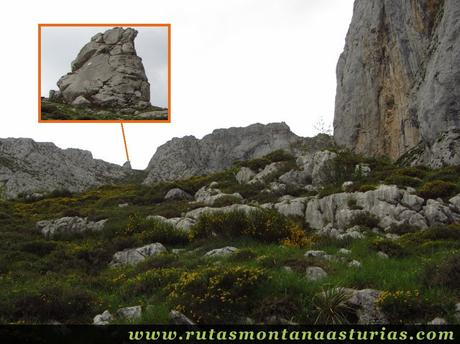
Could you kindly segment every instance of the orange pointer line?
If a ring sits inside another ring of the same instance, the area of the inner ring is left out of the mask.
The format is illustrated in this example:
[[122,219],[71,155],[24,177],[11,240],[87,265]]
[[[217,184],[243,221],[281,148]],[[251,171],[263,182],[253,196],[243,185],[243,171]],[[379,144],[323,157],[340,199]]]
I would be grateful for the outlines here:
[[127,144],[126,139],[123,123],[124,122],[120,122],[121,126],[123,139],[125,148],[126,158],[128,162],[130,161],[129,157]]

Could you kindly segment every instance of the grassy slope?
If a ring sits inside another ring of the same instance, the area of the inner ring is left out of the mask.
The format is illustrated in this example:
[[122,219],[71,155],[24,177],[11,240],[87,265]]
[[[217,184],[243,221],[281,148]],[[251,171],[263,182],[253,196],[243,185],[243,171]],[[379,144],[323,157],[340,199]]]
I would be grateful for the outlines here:
[[[203,322],[227,322],[246,315],[260,321],[267,315],[274,314],[299,322],[314,322],[318,314],[313,301],[315,294],[330,287],[371,288],[393,292],[384,300],[392,322],[405,321],[429,320],[436,316],[444,316],[453,321],[453,304],[460,299],[458,282],[459,259],[449,263],[451,267],[434,268],[439,264],[460,253],[460,226],[430,229],[426,235],[405,234],[394,244],[390,244],[372,235],[354,242],[342,242],[316,237],[305,227],[308,245],[302,248],[282,246],[279,242],[265,243],[246,236],[205,238],[188,241],[173,231],[166,239],[157,224],[153,223],[139,224],[147,215],[158,214],[168,217],[178,216],[193,207],[185,201],[163,202],[163,195],[175,185],[191,193],[215,180],[225,192],[241,192],[249,201],[274,201],[279,195],[261,193],[262,186],[238,185],[234,178],[237,167],[223,172],[171,183],[163,183],[149,187],[141,186],[137,183],[103,187],[67,197],[50,197],[35,202],[15,201],[0,201],[0,322],[43,322],[54,320],[65,322],[91,322],[93,316],[107,309],[114,311],[119,307],[141,304],[148,307],[142,321],[149,323],[166,323],[169,309],[176,308]],[[354,175],[354,164],[364,159],[348,154],[340,154],[334,183],[323,190],[324,194],[336,191],[343,180],[353,179],[357,190],[370,188],[382,181],[410,184],[420,192],[447,198],[460,191],[459,167],[434,171],[423,168],[400,168],[382,161],[368,160],[374,171],[368,178]],[[35,231],[35,221],[75,215],[88,217],[93,220],[109,218],[103,232],[46,239]],[[108,268],[107,264],[115,251],[157,241],[160,234],[167,249],[186,248],[186,252],[178,254],[169,253],[148,259],[135,267]],[[335,255],[342,246],[353,251],[347,259],[355,259],[363,263],[360,269],[348,268],[345,262],[328,262],[306,259],[303,255],[307,249],[321,249]],[[208,250],[224,246],[237,246],[241,252],[231,257],[210,260],[202,257]],[[286,169],[293,167],[292,157],[273,154],[266,158],[237,164],[260,168],[270,161],[285,161]],[[312,265],[323,267],[330,275],[317,283],[305,279],[305,268]],[[384,260],[376,255],[379,250],[387,251],[391,258]],[[120,208],[117,204],[129,202],[130,207]],[[291,194],[304,195],[301,190],[291,190]],[[438,186],[439,182],[450,183],[448,188]],[[285,266],[290,266],[292,271],[285,270]],[[231,298],[239,300],[236,305]]]

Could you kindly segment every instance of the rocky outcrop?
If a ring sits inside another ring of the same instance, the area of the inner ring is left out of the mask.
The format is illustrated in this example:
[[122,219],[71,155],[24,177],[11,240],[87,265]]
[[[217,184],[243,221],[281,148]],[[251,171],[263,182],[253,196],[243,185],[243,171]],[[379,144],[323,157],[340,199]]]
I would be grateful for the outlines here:
[[162,253],[166,252],[166,248],[160,243],[154,243],[137,248],[127,249],[122,251],[116,252],[113,256],[110,266],[115,267],[123,265],[135,265],[143,261],[148,257],[158,255]]
[[103,229],[107,219],[101,220],[96,222],[88,220],[87,218],[75,217],[63,217],[58,219],[52,220],[45,220],[37,222],[36,225],[37,230],[47,237],[52,237],[58,234],[66,234],[79,233],[87,231],[99,231]]
[[61,77],[57,83],[59,90],[50,92],[50,100],[59,100],[77,107],[90,107],[94,106],[127,109],[125,108],[142,109],[150,107],[150,87],[141,59],[136,53],[134,41],[138,31],[131,28],[116,27],[101,33],[96,34],[80,51],[71,65],[71,72]]
[[[345,229],[349,232],[358,232],[357,228],[351,227],[353,218],[357,216],[373,216],[378,221],[377,228],[386,230],[392,225],[408,224],[420,228],[456,222],[460,221],[460,209],[453,203],[445,204],[442,200],[424,199],[413,194],[407,190],[401,189],[393,185],[381,185],[375,190],[365,192],[343,193],[334,194],[321,198],[314,198],[307,203],[305,214],[305,221],[313,228],[328,236],[333,236],[343,234]],[[456,202],[456,198],[452,198],[452,202]]]
[[[460,64],[460,2],[455,0],[394,1],[390,0],[356,0],[352,22],[347,35],[345,47],[337,65],[337,88],[334,127],[334,137],[337,143],[352,149],[356,152],[374,156],[384,155],[397,159],[418,144],[419,148],[412,160],[416,163],[421,163],[435,167],[459,163],[459,136],[445,133],[460,128]],[[446,139],[454,144],[443,143]]]
[[240,160],[246,160],[260,157],[279,149],[290,150],[293,143],[299,142],[301,138],[294,134],[285,123],[273,123],[268,125],[256,124],[244,127],[215,130],[200,140],[192,136],[188,136],[181,138],[174,138],[157,149],[147,168],[148,175],[144,182],[148,184],[159,181],[173,180],[222,170],[231,166],[233,162]]
[[67,190],[73,192],[80,192],[92,187],[111,183],[122,179],[131,174],[132,172],[117,165],[94,159],[89,151],[74,149],[60,149],[52,143],[38,143],[31,139],[15,138],[0,139],[0,196],[8,199],[15,198],[22,194],[33,194],[37,197],[56,190]]

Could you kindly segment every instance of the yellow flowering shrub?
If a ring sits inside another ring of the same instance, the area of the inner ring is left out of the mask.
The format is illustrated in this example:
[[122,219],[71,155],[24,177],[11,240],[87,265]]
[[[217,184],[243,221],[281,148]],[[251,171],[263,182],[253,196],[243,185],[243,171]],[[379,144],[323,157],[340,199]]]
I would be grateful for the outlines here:
[[199,323],[222,323],[228,320],[244,314],[250,310],[254,300],[252,296],[259,284],[267,278],[265,271],[259,268],[253,268],[236,266],[234,267],[210,267],[202,270],[190,272],[183,272],[177,282],[169,285],[169,297],[176,306],[176,309],[190,317]]

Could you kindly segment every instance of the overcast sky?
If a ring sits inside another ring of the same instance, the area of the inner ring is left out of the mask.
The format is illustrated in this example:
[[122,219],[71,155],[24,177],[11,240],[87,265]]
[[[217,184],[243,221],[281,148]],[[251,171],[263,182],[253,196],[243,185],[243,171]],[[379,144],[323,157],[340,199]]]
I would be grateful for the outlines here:
[[[0,127],[0,137],[30,137],[38,141],[51,141],[62,148],[73,147],[91,150],[95,157],[120,164],[125,160],[120,124],[37,124],[37,23],[171,23],[172,56],[171,124],[124,124],[132,166],[141,169],[146,167],[157,146],[172,138],[191,134],[200,138],[218,128],[285,121],[294,133],[303,136],[315,135],[314,123],[322,116],[327,123],[332,123],[336,85],[335,72],[337,61],[343,47],[353,8],[353,0],[193,0],[139,0],[128,4],[125,0],[97,1],[82,0],[70,9],[68,2],[46,0],[29,2],[19,0],[8,3],[8,10],[0,13],[1,23],[12,32],[2,36],[2,46],[6,48],[0,55],[0,88],[3,121]],[[79,47],[74,47],[69,60],[65,62],[66,72]],[[55,55],[62,55],[65,47],[57,46]],[[143,55],[137,42],[138,54]],[[82,44],[90,38],[84,37]],[[16,18],[21,18],[19,26]]]
[[[81,48],[97,33],[105,31],[113,27],[42,27],[42,95],[47,97],[50,89],[57,90],[58,88],[56,84],[60,77],[71,71],[71,63],[76,57]],[[134,27],[138,32],[135,42],[135,46],[138,56],[142,58],[147,77],[150,83],[151,103],[156,106],[167,107],[167,27]]]

